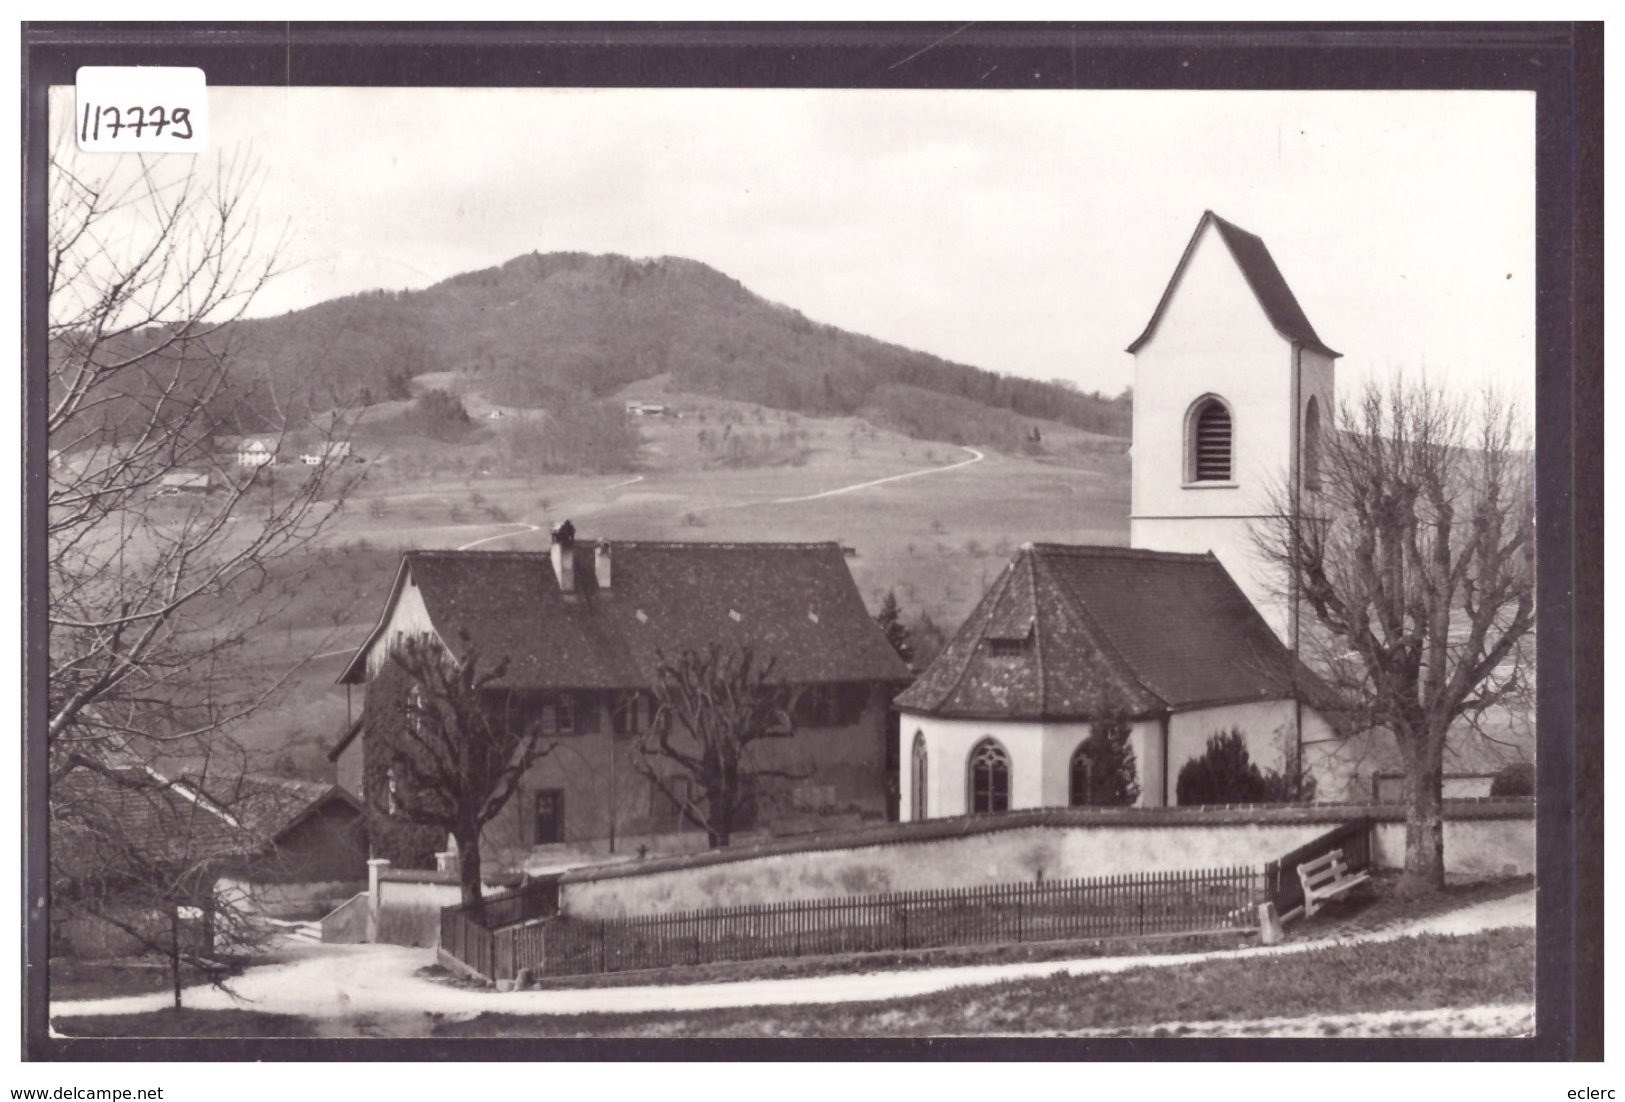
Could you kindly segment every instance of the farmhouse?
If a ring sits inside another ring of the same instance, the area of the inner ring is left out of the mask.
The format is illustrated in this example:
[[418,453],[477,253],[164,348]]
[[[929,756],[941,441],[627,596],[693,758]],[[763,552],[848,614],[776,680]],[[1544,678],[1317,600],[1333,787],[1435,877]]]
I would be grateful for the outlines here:
[[165,474],[160,478],[158,493],[163,496],[198,495],[207,494],[212,488],[212,478],[210,472],[200,471],[177,470]]
[[1021,549],[941,655],[898,700],[902,817],[909,820],[1090,802],[1092,757],[1084,747],[1097,723],[1128,722],[1142,807],[1173,804],[1179,768],[1202,753],[1209,735],[1240,730],[1253,760],[1276,769],[1295,759],[1314,773],[1321,796],[1344,797],[1348,780],[1332,768],[1338,737],[1317,706],[1329,703],[1325,690],[1299,661],[1300,609],[1253,544],[1252,528],[1280,509],[1314,510],[1321,420],[1333,410],[1335,352],[1320,340],[1262,239],[1205,211],[1144,331],[1127,350],[1135,356],[1130,549],[1029,543]]
[[[432,636],[457,655],[472,646],[485,670],[508,663],[498,687],[513,694],[554,748],[531,772],[483,840],[490,857],[562,859],[572,854],[703,847],[705,836],[681,819],[674,804],[634,768],[637,736],[650,723],[657,669],[687,649],[748,648],[795,691],[795,735],[758,744],[765,765],[797,776],[757,791],[739,829],[787,833],[888,818],[895,802],[895,741],[888,704],[911,676],[866,610],[837,543],[578,542],[571,523],[555,528],[550,552],[407,552],[379,622],[343,672],[340,683],[366,686],[361,725],[361,795],[370,812],[374,855],[403,864],[428,864],[445,839],[404,825],[391,813],[389,750],[392,726],[403,722],[408,679],[389,657],[403,636]],[[332,755],[339,763],[354,750],[342,743]]]
[[236,462],[239,467],[255,468],[275,464],[280,441],[275,436],[244,436],[237,441]]

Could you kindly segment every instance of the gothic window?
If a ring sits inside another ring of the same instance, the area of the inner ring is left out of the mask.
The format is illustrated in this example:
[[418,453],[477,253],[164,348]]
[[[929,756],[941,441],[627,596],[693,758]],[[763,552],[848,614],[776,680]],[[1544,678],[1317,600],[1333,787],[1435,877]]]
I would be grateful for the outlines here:
[[993,738],[985,738],[973,748],[969,759],[970,809],[973,814],[1009,811],[1010,763],[1006,750]]
[[923,733],[917,730],[913,741],[911,783],[911,820],[920,821],[926,819],[928,806],[926,793],[928,778],[928,766],[927,751]]
[[406,719],[408,730],[413,737],[421,737],[423,731],[425,696],[420,686],[415,684],[408,689],[406,701]]
[[1188,418],[1186,477],[1189,482],[1230,482],[1233,478],[1233,423],[1229,407],[1220,398],[1209,396],[1197,401]]
[[1321,433],[1320,414],[1316,397],[1310,396],[1305,410],[1303,430],[1303,484],[1306,489],[1319,491],[1321,484],[1320,470],[1321,450]]

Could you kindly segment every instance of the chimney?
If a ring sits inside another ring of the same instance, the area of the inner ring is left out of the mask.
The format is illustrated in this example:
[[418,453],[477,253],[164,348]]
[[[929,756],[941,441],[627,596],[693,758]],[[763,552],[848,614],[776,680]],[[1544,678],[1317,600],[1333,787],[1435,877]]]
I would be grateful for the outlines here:
[[575,591],[574,554],[575,528],[568,519],[551,529],[551,554],[552,564],[562,592],[567,595],[573,595]]
[[611,548],[607,540],[601,539],[595,544],[594,559],[596,580],[599,590],[606,591],[611,589],[612,575]]

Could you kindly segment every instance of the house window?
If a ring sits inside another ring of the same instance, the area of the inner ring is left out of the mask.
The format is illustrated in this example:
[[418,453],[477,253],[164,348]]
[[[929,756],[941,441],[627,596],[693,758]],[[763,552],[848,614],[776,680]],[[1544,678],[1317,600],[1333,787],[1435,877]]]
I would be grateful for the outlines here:
[[1029,649],[1031,633],[1022,638],[990,637],[988,641],[990,653],[993,657],[1010,658],[1019,658],[1026,654]]
[[911,821],[921,821],[927,817],[927,793],[928,771],[927,749],[922,731],[917,730],[913,740],[911,772]]
[[406,723],[409,734],[415,738],[421,738],[423,732],[424,714],[424,695],[420,686],[415,684],[409,688],[406,699]]
[[1233,427],[1230,409],[1220,398],[1209,396],[1200,400],[1194,405],[1188,418],[1186,476],[1187,482],[1230,482],[1233,478]]
[[1008,754],[996,740],[986,737],[974,747],[969,758],[970,811],[977,814],[1001,812],[1009,810],[1010,766]]
[[542,706],[542,729],[545,734],[569,735],[577,733],[577,710],[575,698],[569,693],[560,693]]
[[547,789],[534,792],[534,844],[541,845],[561,843],[565,840],[564,825],[564,791],[557,789]]
[[1321,433],[1320,414],[1316,397],[1310,396],[1305,411],[1303,431],[1303,484],[1306,489],[1318,491],[1321,487]]

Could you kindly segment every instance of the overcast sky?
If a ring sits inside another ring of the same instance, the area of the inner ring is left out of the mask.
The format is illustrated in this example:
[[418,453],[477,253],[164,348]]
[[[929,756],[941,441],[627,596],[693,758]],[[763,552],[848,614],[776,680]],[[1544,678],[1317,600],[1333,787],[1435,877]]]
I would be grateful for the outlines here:
[[1521,93],[900,92],[676,90],[214,89],[209,106],[216,145],[249,144],[265,166],[261,217],[291,227],[293,268],[266,291],[255,313],[275,313],[369,288],[414,288],[535,250],[684,256],[704,261],[811,318],[987,368],[1116,392],[1131,380],[1132,360],[1122,350],[1142,329],[1203,209],[1209,208],[1264,238],[1323,340],[1344,353],[1342,381],[1405,367],[1468,386],[1490,380],[1530,404],[1534,385],[1534,96]]

